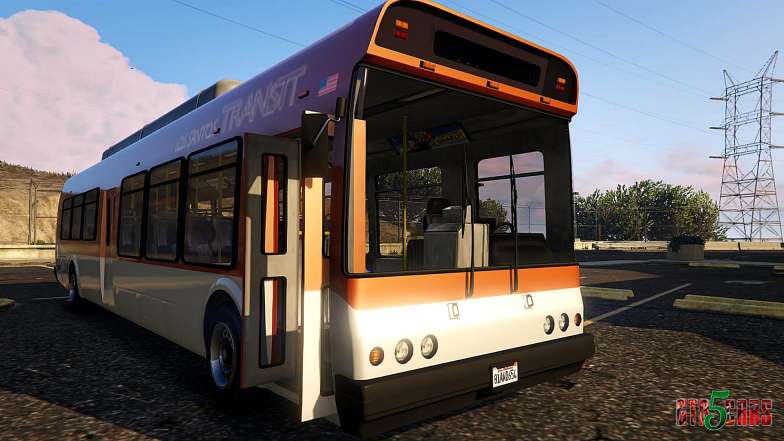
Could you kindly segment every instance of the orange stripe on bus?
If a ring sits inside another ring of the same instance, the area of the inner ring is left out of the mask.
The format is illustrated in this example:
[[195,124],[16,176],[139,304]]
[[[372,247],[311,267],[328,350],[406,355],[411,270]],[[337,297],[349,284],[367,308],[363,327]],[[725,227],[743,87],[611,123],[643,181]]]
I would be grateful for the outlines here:
[[[424,274],[382,277],[360,278],[351,278],[347,280],[346,300],[354,309],[369,309],[412,305],[417,304],[462,300],[466,299],[469,275],[466,271],[456,273]],[[579,287],[579,266],[568,266],[532,268],[519,269],[519,293],[523,293]],[[475,271],[475,282],[474,297],[488,297],[512,293],[512,274],[510,270]]]

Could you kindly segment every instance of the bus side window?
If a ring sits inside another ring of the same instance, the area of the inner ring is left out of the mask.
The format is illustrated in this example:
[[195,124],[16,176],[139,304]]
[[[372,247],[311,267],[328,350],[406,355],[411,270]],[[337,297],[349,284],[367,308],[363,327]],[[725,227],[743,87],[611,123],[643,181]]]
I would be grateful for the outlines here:
[[70,239],[71,233],[70,234],[72,205],[73,198],[69,198],[64,200],[62,206],[62,212],[60,222],[60,237],[62,240],[66,240]]
[[187,263],[226,266],[232,266],[235,261],[235,235],[238,205],[236,201],[239,147],[238,141],[231,141],[214,147],[191,154],[188,159],[187,170],[187,194],[185,202],[184,240],[183,261]]
[[141,253],[144,199],[144,193],[146,177],[146,172],[141,172],[126,178],[122,181],[119,214],[118,239],[118,255],[126,257],[140,257]]
[[96,237],[98,195],[99,189],[94,189],[84,194],[83,222],[82,223],[82,239],[93,241]]
[[173,261],[177,259],[178,251],[177,244],[178,240],[180,185],[182,162],[181,158],[176,160],[150,169],[147,199],[147,208],[145,257],[158,260]]
[[78,240],[82,238],[81,235],[81,229],[83,209],[82,205],[83,205],[84,196],[85,195],[81,194],[73,197],[73,204],[71,220],[70,233],[71,231],[70,239]]
[[113,220],[112,217],[112,204],[113,200],[110,198],[106,198],[107,206],[107,212],[105,226],[105,245],[108,247],[111,243],[111,225]]

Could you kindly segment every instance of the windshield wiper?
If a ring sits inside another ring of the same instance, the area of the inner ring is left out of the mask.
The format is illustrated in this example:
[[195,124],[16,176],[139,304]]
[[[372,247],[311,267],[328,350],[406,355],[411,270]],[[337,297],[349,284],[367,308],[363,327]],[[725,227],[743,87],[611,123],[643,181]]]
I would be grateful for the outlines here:
[[518,244],[517,221],[517,194],[514,164],[513,161],[513,157],[510,153],[509,160],[512,202],[511,206],[512,212],[512,232],[514,236],[513,279],[513,292],[518,292]]

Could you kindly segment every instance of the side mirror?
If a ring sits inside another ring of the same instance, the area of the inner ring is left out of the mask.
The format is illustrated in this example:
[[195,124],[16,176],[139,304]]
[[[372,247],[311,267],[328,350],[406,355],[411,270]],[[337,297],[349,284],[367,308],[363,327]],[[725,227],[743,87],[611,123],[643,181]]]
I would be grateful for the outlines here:
[[303,177],[323,177],[326,173],[328,162],[328,136],[321,136],[330,120],[327,114],[319,113],[306,113],[303,114],[301,122],[302,164]]

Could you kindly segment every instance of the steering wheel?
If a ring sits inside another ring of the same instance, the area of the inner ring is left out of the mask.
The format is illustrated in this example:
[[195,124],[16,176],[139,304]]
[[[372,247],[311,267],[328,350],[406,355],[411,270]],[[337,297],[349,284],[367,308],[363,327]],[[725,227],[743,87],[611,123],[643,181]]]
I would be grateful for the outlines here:
[[512,233],[514,229],[512,223],[508,221],[503,221],[505,222],[502,222],[496,226],[495,232],[500,233]]

